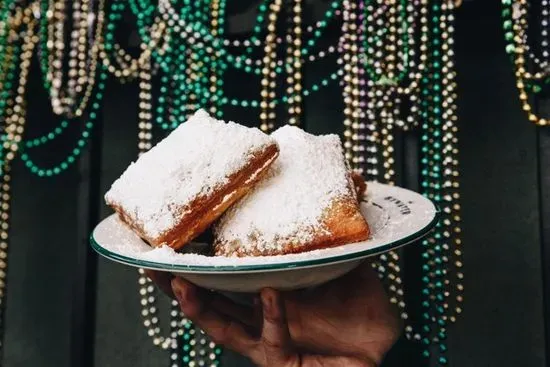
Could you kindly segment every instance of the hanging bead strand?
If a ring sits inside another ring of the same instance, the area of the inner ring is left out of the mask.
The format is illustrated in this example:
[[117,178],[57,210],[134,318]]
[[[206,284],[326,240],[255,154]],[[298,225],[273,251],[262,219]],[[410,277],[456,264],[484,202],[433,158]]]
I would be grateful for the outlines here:
[[[143,269],[138,270],[139,275],[138,282],[140,286],[139,292],[141,297],[141,300],[143,323],[147,330],[148,335],[153,338],[153,344],[166,350],[171,349],[173,353],[177,353],[177,343],[178,329],[171,324],[171,331],[169,336],[165,337],[161,335],[160,322],[157,314],[158,310],[156,304],[156,289],[153,283],[146,275]],[[140,82],[138,124],[138,155],[140,156],[152,147],[152,137],[151,94],[152,88],[151,84],[150,61],[143,63],[143,68],[139,73]]]
[[301,54],[302,36],[302,0],[291,0],[290,5],[291,13],[289,10],[289,16],[287,38],[287,57],[286,61],[287,79],[288,108],[289,116],[289,125],[300,125],[302,82],[302,58]]
[[354,44],[352,37],[356,35],[356,27],[352,18],[352,13],[354,13],[354,3],[349,0],[343,0],[343,12],[342,32],[340,50],[340,55],[338,62],[344,70],[343,77],[344,119],[344,147],[346,158],[354,169],[354,164],[353,160],[354,156],[353,128],[355,107],[354,104],[354,95],[353,91],[355,86],[353,79],[354,77],[352,59],[353,57],[352,48]]
[[[530,81],[539,80],[545,78],[550,81],[550,77],[547,70],[544,69],[545,65],[538,60],[529,50],[529,46],[527,42],[527,27],[528,23],[527,18],[528,15],[527,10],[528,5],[527,0],[502,0],[503,10],[502,9],[503,25],[506,39],[508,43],[506,46],[506,52],[510,55],[515,68],[516,84],[519,94],[520,103],[527,116],[530,121],[539,126],[546,126],[549,122],[548,118],[538,116],[533,112],[533,108],[529,101],[528,89]],[[538,65],[538,71],[532,73],[527,70],[527,57],[533,62],[533,64]]]
[[349,62],[350,66],[351,88],[351,128],[352,134],[351,138],[352,144],[351,148],[353,155],[351,162],[354,170],[358,170],[360,166],[360,162],[362,155],[360,151],[359,134],[360,112],[360,95],[359,72],[359,54],[358,56],[359,48],[358,42],[359,40],[359,28],[358,23],[359,19],[358,14],[358,6],[356,2],[350,2],[349,21],[349,52],[351,57]]
[[[365,0],[363,4],[363,9],[362,13],[364,20],[362,25],[363,31],[362,54],[361,67],[362,73],[366,76],[365,85],[364,110],[367,138],[366,149],[367,153],[366,160],[366,179],[373,181],[379,181],[381,156],[379,146],[378,120],[375,107],[376,101],[374,82],[367,71],[367,66],[374,57],[374,47],[368,46],[373,44],[375,30],[374,25],[374,8],[371,1]],[[383,274],[383,268],[380,264],[378,268],[380,274]],[[381,74],[381,69],[377,68],[375,70],[376,74]]]
[[[210,93],[215,96],[210,111],[218,117],[222,117],[223,113],[221,110],[222,106],[221,101],[223,94],[223,69],[218,64],[219,53],[215,50],[212,51],[212,67],[210,79]],[[211,5],[211,23],[212,35],[215,37],[223,37],[224,23],[225,0],[212,0]]]
[[[373,53],[377,60],[374,65],[378,78],[371,86],[373,92],[375,115],[379,122],[378,128],[379,146],[382,164],[379,173],[384,183],[395,185],[395,171],[394,140],[395,118],[394,95],[396,75],[397,47],[396,6],[396,1],[387,2],[383,0],[377,0],[378,9],[373,12],[373,19],[378,27],[373,44],[376,49]],[[391,251],[380,256],[381,274],[387,280],[390,301],[398,306],[401,318],[406,321],[408,317],[404,300],[403,284],[401,276],[400,257],[397,251]],[[387,27],[381,16],[386,15]]]
[[366,118],[366,91],[365,66],[364,62],[366,57],[365,52],[366,24],[365,9],[365,5],[364,1],[360,1],[358,7],[359,7],[358,18],[358,70],[359,96],[358,100],[359,104],[358,110],[359,114],[358,123],[358,146],[359,150],[357,159],[358,163],[357,172],[368,180],[371,180],[371,171],[370,162],[372,149],[371,148],[370,139],[371,137],[367,129],[368,121]]
[[[67,89],[63,88],[64,83],[63,66],[64,68],[65,50],[64,35],[66,18],[64,1],[50,0],[47,8],[43,5],[42,9],[45,17],[41,24],[44,29],[41,35],[47,37],[43,51],[45,60],[40,62],[44,73],[45,85],[49,92],[54,113],[70,117],[81,116],[88,103],[95,79],[99,54],[99,44],[102,43],[103,17],[97,17],[98,21],[93,42],[89,45],[87,34],[91,12],[89,0],[80,0],[73,3],[73,29],[70,36],[68,59]],[[104,0],[100,0],[98,14],[103,12]]]
[[12,163],[20,147],[26,123],[26,110],[25,95],[33,51],[38,39],[35,33],[35,21],[30,7],[25,9],[21,24],[15,24],[8,31],[8,43],[11,44],[18,41],[19,36],[16,31],[21,26],[26,27],[25,32],[21,31],[22,41],[19,69],[17,93],[12,102],[7,104],[13,106],[13,110],[6,119],[3,133],[6,137],[2,145],[1,160],[0,213],[0,361],[3,356],[4,348],[3,338],[5,309],[6,305],[8,253],[10,221],[11,195],[11,173]]
[[265,45],[264,49],[265,53],[263,60],[261,87],[261,100],[260,127],[262,131],[269,132],[273,130],[275,126],[275,121],[276,115],[275,108],[276,86],[276,72],[275,72],[277,53],[277,49],[275,40],[276,36],[276,25],[279,12],[280,12],[282,0],[275,0],[270,5],[270,11],[268,17],[268,33],[266,37]]
[[541,0],[541,52],[543,61],[548,67],[548,61],[550,58],[549,29],[550,25],[549,20],[550,22],[550,0]]
[[[442,104],[444,124],[442,130],[442,154],[443,158],[442,185],[444,193],[444,199],[447,204],[443,209],[445,230],[443,234],[446,242],[442,246],[447,253],[447,259],[454,259],[454,262],[447,267],[452,274],[448,274],[445,283],[447,292],[454,295],[454,300],[450,295],[446,295],[450,305],[444,306],[447,311],[447,317],[451,322],[455,322],[458,315],[462,313],[463,294],[464,288],[463,283],[464,279],[462,249],[461,228],[460,191],[459,162],[458,157],[457,91],[456,74],[454,60],[454,2],[449,2],[442,6],[447,21],[443,23],[444,29],[442,36],[443,41],[442,48],[445,53],[443,57],[444,65],[442,69],[444,91]],[[450,283],[454,280],[454,290]],[[452,280],[453,274],[456,279]]]

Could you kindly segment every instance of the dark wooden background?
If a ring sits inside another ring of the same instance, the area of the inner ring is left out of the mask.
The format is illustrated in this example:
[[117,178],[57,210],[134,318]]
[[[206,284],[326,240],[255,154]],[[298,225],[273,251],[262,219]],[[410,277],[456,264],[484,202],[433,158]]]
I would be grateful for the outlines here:
[[[449,330],[450,366],[457,367],[546,367],[549,338],[545,336],[544,295],[550,294],[543,270],[550,266],[550,221],[550,193],[550,129],[537,129],[527,121],[519,105],[511,65],[504,51],[499,0],[466,1],[457,14],[456,47],[459,89],[460,147],[465,268],[465,310],[458,323]],[[104,105],[102,123],[79,165],[54,179],[42,179],[32,175],[19,163],[14,174],[13,203],[4,363],[6,367],[128,366],[137,367],[168,366],[168,355],[154,347],[141,322],[136,270],[94,257],[86,243],[90,226],[110,213],[101,198],[106,189],[136,155],[136,117],[137,85],[109,82]],[[341,100],[338,89],[334,87],[318,93],[314,100],[307,100],[307,129],[313,133],[341,132]],[[28,137],[37,136],[55,123],[48,111],[46,98],[35,71],[29,94]],[[422,366],[417,346],[401,340],[388,358],[386,366]],[[75,137],[70,133],[53,149],[32,152],[43,163],[53,162],[72,146]],[[227,116],[252,125],[257,122],[257,114],[228,109]],[[253,17],[251,13],[229,23],[234,31],[247,30]],[[226,84],[232,94],[232,80],[236,92],[249,89],[237,75],[229,75]],[[311,80],[325,73],[322,66],[308,71],[306,77]],[[224,366],[244,366],[245,362],[229,355]],[[541,99],[538,107],[550,114],[550,104]],[[230,6],[246,8],[245,2],[229,2]]]

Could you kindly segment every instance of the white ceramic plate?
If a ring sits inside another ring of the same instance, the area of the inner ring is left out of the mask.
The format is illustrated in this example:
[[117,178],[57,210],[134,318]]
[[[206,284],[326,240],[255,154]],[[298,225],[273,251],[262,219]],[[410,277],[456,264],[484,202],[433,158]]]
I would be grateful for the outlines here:
[[372,236],[368,241],[344,245],[333,248],[280,256],[236,258],[200,255],[200,251],[208,247],[208,244],[192,244],[185,246],[187,253],[177,253],[165,246],[160,248],[153,249],[136,235],[114,215],[109,216],[97,225],[91,236],[91,245],[101,255],[111,260],[131,266],[169,272],[182,277],[199,286],[218,291],[246,293],[256,292],[265,287],[271,287],[282,290],[301,289],[321,284],[341,276],[356,267],[366,258],[386,252],[417,240],[426,234],[437,223],[438,213],[431,201],[417,193],[398,187],[369,182],[366,196],[361,204],[361,209],[370,226]]

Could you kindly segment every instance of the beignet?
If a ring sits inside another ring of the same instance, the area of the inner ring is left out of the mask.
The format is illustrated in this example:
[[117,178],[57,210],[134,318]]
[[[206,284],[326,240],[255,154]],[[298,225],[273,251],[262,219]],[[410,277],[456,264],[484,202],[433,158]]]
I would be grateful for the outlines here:
[[272,162],[277,158],[279,150],[275,140],[258,129],[250,128],[231,122],[226,123],[212,118],[203,110],[199,110],[189,120],[178,127],[164,139],[130,165],[105,195],[105,200],[135,232],[152,246],[167,245],[175,249],[179,249],[206,229],[232,204],[247,193],[251,188],[267,171]]
[[314,136],[298,128],[286,125],[271,134],[280,148],[280,155],[263,180],[257,184],[251,192],[224,213],[214,227],[214,251],[216,255],[231,256],[266,256],[301,252],[365,240],[369,238],[369,227],[360,211],[357,195],[349,167],[346,162],[340,139],[337,135]]

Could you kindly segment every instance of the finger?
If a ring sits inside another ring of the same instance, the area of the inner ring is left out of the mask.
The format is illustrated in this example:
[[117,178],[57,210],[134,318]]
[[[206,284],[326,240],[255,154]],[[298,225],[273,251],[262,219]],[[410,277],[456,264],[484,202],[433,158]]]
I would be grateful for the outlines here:
[[282,298],[279,293],[272,289],[264,289],[261,293],[261,297],[263,309],[263,323],[261,340],[268,366],[282,365],[288,362],[292,355],[290,334],[287,323],[284,304]]
[[218,294],[214,294],[210,303],[210,306],[216,311],[226,316],[236,320],[248,326],[253,327],[259,327],[261,324],[261,318],[262,317],[258,318],[254,311],[254,308],[240,305],[223,296]]
[[384,288],[382,283],[376,271],[369,262],[365,262],[360,265],[352,275],[354,278],[353,282],[362,284],[362,289],[367,291],[371,299],[379,302],[383,302],[388,300],[387,293]]
[[171,273],[166,272],[162,272],[145,269],[144,271],[147,276],[157,285],[159,289],[171,298],[175,298],[171,285],[171,282],[174,277]]
[[258,296],[259,297],[254,297],[253,302],[253,318],[258,321],[257,322],[260,327],[263,323],[263,316],[262,305],[260,297]]
[[244,330],[243,326],[238,322],[227,317],[212,309],[209,305],[207,296],[202,295],[199,289],[190,283],[180,278],[175,278],[172,282],[172,287],[182,311],[191,321],[205,332],[215,342],[246,356],[250,356],[251,351],[257,346],[258,342]]
[[371,279],[375,281],[380,280],[371,260],[367,259],[360,264],[360,265],[356,267],[352,273],[354,274],[358,274],[362,277],[367,279]]

